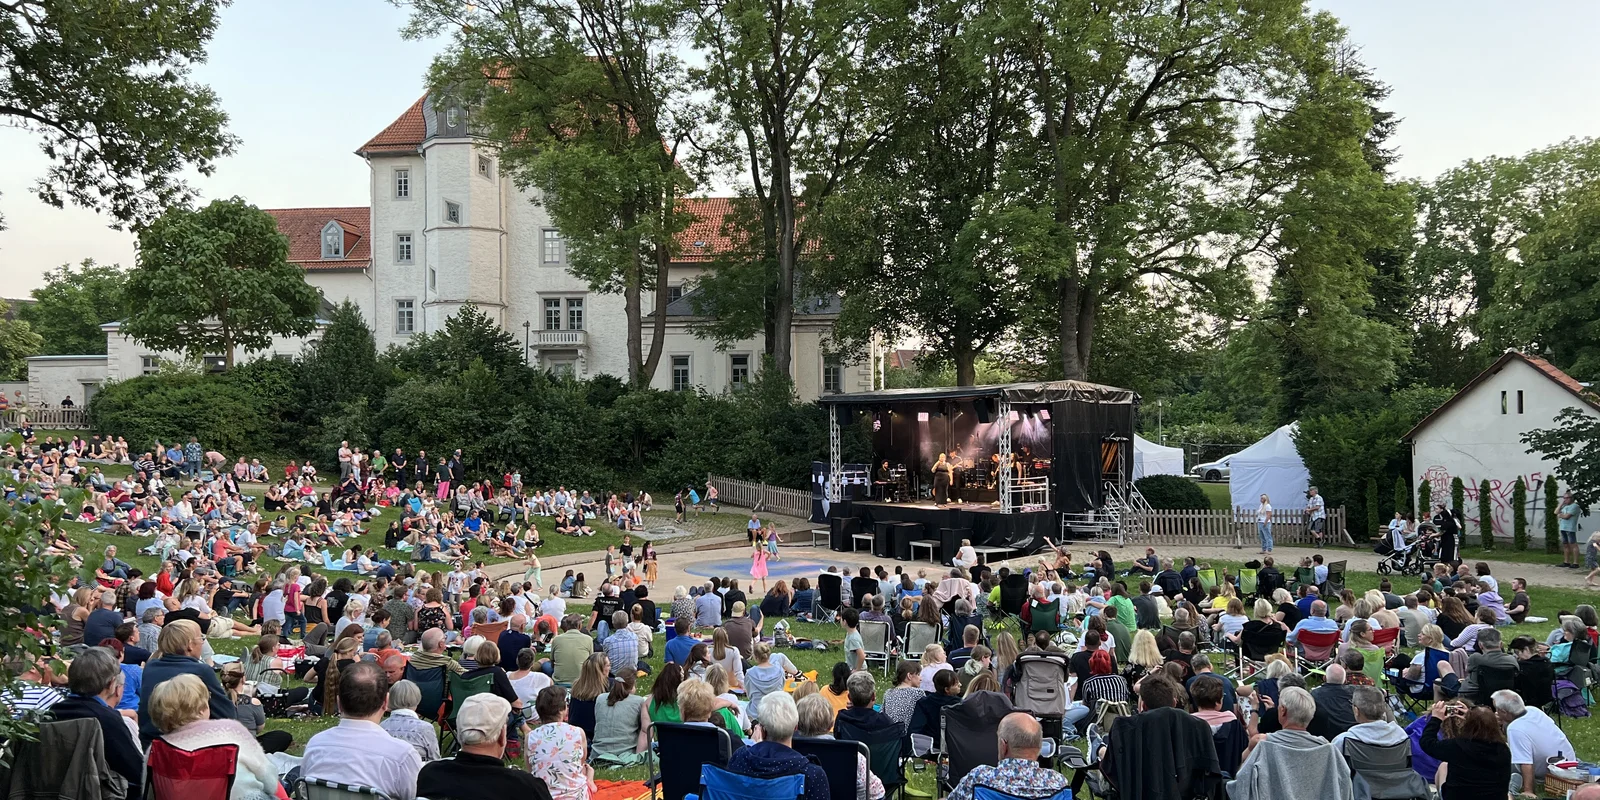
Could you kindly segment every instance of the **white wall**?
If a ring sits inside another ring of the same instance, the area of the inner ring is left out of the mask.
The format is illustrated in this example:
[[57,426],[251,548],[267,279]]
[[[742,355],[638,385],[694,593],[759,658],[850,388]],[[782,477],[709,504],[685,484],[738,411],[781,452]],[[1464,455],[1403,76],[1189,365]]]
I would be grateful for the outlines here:
[[86,405],[84,383],[99,385],[105,383],[107,371],[107,356],[63,356],[39,356],[28,359],[27,401],[29,406],[34,407],[59,405],[63,398],[70,396],[78,408]]
[[[144,357],[151,356],[168,361],[182,361],[186,359],[181,353],[153,349],[135,341],[117,330],[116,323],[101,327],[107,333],[107,357],[102,369],[106,378],[110,380],[127,380],[144,374]],[[269,347],[263,351],[251,352],[236,347],[235,364],[242,363],[259,358],[278,356],[298,356],[306,344],[320,337],[321,331],[320,327],[307,337],[274,337]]]
[[347,299],[358,307],[369,326],[374,325],[374,283],[368,271],[354,269],[326,270],[313,270],[305,271],[306,282],[321,291],[324,297],[330,304],[337,305]]
[[[1465,487],[1464,514],[1467,518],[1467,537],[1476,537],[1479,529],[1479,491],[1481,480],[1489,479],[1493,526],[1497,536],[1511,537],[1515,517],[1512,497],[1517,478],[1522,476],[1528,487],[1529,540],[1543,541],[1544,481],[1553,478],[1555,464],[1528,452],[1520,437],[1526,431],[1551,427],[1556,414],[1566,407],[1578,407],[1589,416],[1600,416],[1594,410],[1525,362],[1513,358],[1500,370],[1458,400],[1418,433],[1412,442],[1413,481],[1429,480],[1435,502],[1449,502],[1452,478],[1460,477]],[[1518,413],[1518,392],[1522,393],[1522,413]],[[1501,403],[1502,392],[1506,395],[1504,414]]]
[[[413,300],[415,334],[427,331],[422,308],[428,297],[427,274],[430,262],[425,240],[428,214],[427,193],[428,180],[420,155],[378,157],[369,160],[371,175],[371,231],[372,273],[377,289],[377,299],[373,316],[369,317],[380,352],[392,344],[403,343],[410,336],[396,333],[396,301],[401,299]],[[412,263],[406,266],[395,262],[395,233],[404,232],[412,234]],[[410,173],[410,196],[405,198],[394,197],[394,171],[406,168]]]

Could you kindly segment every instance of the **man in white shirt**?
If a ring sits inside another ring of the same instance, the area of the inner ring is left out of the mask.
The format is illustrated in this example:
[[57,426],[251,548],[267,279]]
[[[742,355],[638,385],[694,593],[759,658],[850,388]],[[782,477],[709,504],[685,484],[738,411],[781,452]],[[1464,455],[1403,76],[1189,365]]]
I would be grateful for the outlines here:
[[460,600],[468,579],[467,573],[462,570],[458,561],[454,569],[449,573],[446,579],[446,589],[447,597],[452,604],[459,604]]
[[337,457],[340,468],[340,481],[348,478],[352,468],[352,451],[349,445],[348,441],[342,441],[338,451]]
[[380,726],[388,706],[388,680],[381,666],[371,661],[360,661],[343,670],[339,676],[338,697],[341,719],[338,725],[315,735],[307,742],[301,767],[301,776],[344,784],[371,787],[392,800],[412,800],[416,797],[417,775],[423,765],[413,745],[393,737]]
[[1514,690],[1500,690],[1491,695],[1496,717],[1506,726],[1506,734],[1511,753],[1512,772],[1509,790],[1515,794],[1533,790],[1536,780],[1543,780],[1547,771],[1547,762],[1551,757],[1574,758],[1577,753],[1563,731],[1540,709],[1526,707],[1521,697]]
[[1321,498],[1317,486],[1311,486],[1308,490],[1308,495],[1306,505],[1306,511],[1310,520],[1310,525],[1314,539],[1314,546],[1320,546],[1323,541],[1325,522],[1325,500]]

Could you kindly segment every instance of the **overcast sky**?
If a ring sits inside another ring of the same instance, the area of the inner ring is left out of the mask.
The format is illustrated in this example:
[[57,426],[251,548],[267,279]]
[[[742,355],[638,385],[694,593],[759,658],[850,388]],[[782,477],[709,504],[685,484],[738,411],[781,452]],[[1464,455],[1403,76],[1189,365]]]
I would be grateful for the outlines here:
[[[366,205],[369,171],[354,150],[396,117],[422,93],[423,75],[438,44],[406,42],[397,34],[405,15],[384,0],[238,0],[223,12],[221,28],[197,77],[217,90],[241,146],[211,177],[196,181],[207,199],[238,194],[263,207]],[[1494,0],[1312,0],[1342,18],[1376,75],[1394,88],[1387,105],[1403,118],[1396,139],[1402,157],[1397,170],[1404,176],[1430,177],[1466,159],[1516,154],[1570,137],[1600,135],[1600,86],[1591,55],[1593,33],[1600,28],[1600,4],[1587,0],[1543,0],[1532,4]],[[57,210],[39,203],[28,188],[46,167],[35,140],[24,131],[0,128],[0,208],[7,229],[0,232],[0,297],[24,296],[49,268],[86,258],[132,265],[132,236],[108,228],[104,217],[77,208]]]

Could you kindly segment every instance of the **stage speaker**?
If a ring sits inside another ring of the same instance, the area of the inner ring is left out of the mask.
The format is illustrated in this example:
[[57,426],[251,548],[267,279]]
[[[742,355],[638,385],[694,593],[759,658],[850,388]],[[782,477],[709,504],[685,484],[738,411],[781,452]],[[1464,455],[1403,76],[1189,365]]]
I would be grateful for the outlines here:
[[874,556],[880,558],[892,558],[892,526],[897,523],[891,522],[877,522],[875,526],[872,551]]
[[978,398],[974,402],[976,420],[980,424],[987,424],[993,421],[995,410],[995,405],[993,400],[989,398]]
[[840,428],[847,428],[852,424],[855,414],[854,407],[847,405],[835,405],[835,411],[837,423]]
[[894,558],[900,561],[908,561],[912,560],[911,542],[921,538],[923,534],[923,523],[907,522],[901,522],[892,526],[893,532]]
[[939,533],[941,562],[946,566],[952,566],[952,560],[958,552],[962,539],[972,539],[972,530],[968,528],[940,528]]
[[830,518],[830,549],[839,552],[848,552],[852,550],[854,544],[852,536],[862,530],[859,518],[853,517],[836,517]]

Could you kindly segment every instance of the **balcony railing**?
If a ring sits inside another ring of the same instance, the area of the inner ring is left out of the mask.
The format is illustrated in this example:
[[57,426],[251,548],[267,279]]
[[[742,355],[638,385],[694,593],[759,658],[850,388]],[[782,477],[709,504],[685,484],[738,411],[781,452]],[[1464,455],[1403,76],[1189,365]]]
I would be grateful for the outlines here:
[[533,349],[578,348],[587,348],[587,331],[581,330],[537,330],[530,333],[529,347]]

